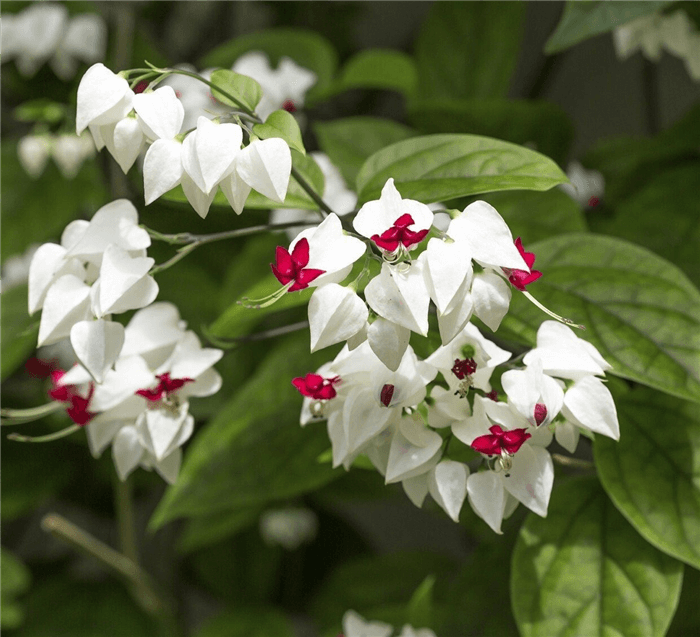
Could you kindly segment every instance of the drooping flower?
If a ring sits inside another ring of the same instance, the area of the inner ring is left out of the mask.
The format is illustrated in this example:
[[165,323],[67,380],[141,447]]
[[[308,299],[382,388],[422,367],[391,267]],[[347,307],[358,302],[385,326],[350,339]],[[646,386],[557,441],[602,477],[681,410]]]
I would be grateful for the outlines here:
[[534,264],[536,258],[534,253],[526,252],[523,247],[519,236],[515,241],[515,245],[530,270],[525,270],[504,268],[504,272],[506,273],[511,284],[521,291],[525,291],[527,285],[542,277],[542,272],[531,269]]

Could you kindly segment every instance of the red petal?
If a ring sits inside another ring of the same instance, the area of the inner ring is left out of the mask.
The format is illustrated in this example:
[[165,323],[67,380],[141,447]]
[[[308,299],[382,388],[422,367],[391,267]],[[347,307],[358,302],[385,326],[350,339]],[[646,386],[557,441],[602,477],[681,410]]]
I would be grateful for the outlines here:
[[304,396],[311,397],[311,393],[308,389],[305,379],[301,377],[297,377],[292,380],[292,383],[297,390]]
[[477,451],[489,455],[495,455],[500,454],[500,446],[498,438],[493,435],[483,435],[478,437],[471,443],[471,447]]
[[274,264],[270,264],[273,273],[279,282],[285,285],[294,279],[294,276],[285,275],[279,272],[279,271]]
[[288,276],[293,278],[295,272],[292,257],[286,249],[280,246],[276,247],[276,262],[274,267],[284,276]]
[[401,241],[404,246],[408,248],[421,242],[429,232],[429,229],[418,231],[413,231],[408,229],[404,229],[402,235]]
[[506,452],[512,455],[517,452],[525,441],[532,436],[523,429],[515,429],[504,433],[502,437],[501,443]]
[[371,240],[379,247],[388,252],[394,252],[398,247],[400,243],[398,239],[385,239],[381,236],[376,234],[371,237]]
[[394,223],[394,227],[399,228],[406,228],[411,225],[414,224],[414,220],[410,214],[406,213],[398,218]]
[[323,387],[313,396],[317,399],[321,399],[325,400],[334,398],[336,395],[336,391],[331,384],[328,384]]
[[307,288],[309,284],[325,272],[324,270],[316,269],[310,269],[302,269],[297,275],[295,284],[290,287],[288,291],[291,292]]
[[293,262],[298,269],[304,268],[309,263],[309,245],[307,239],[303,238],[295,244],[291,256]]

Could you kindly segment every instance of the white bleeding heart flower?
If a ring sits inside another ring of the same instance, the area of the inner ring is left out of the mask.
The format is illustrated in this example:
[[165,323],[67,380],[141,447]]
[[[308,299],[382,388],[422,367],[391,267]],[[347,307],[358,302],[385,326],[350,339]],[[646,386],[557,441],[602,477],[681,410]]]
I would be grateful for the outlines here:
[[138,121],[145,136],[152,141],[160,139],[174,139],[180,132],[184,118],[184,107],[171,86],[162,86],[153,91],[140,93],[135,95],[133,99],[133,107],[138,117]]
[[17,145],[18,158],[22,167],[29,176],[33,179],[39,178],[44,171],[52,153],[53,141],[49,135],[28,135],[21,138]]
[[130,89],[126,79],[114,73],[102,64],[98,63],[90,67],[81,80],[78,88],[77,101],[76,131],[78,135],[89,126],[93,128],[98,128],[106,125],[115,124],[126,116],[132,109],[134,93]]
[[467,495],[467,482],[470,472],[466,464],[450,460],[442,460],[427,474],[428,490],[435,501],[450,517],[453,521],[458,522],[462,505]]
[[318,288],[309,301],[308,311],[311,342],[311,353],[315,351],[350,338],[364,327],[368,319],[369,311],[363,300],[350,288],[343,287],[335,283],[329,283]]
[[402,326],[381,317],[377,317],[373,323],[367,328],[367,339],[372,350],[379,359],[392,371],[397,371],[410,340],[410,330]]
[[379,621],[368,622],[356,612],[352,610],[348,610],[343,617],[343,631],[344,637],[389,637],[393,632],[393,626]]
[[442,442],[442,437],[427,427],[417,413],[404,418],[398,422],[391,440],[385,478],[387,484],[405,480],[427,472],[436,465],[439,459]]
[[542,372],[541,362],[536,359],[535,364],[528,366],[523,370],[508,370],[501,376],[501,382],[508,397],[508,403],[529,421],[531,425],[538,427],[548,425],[558,415],[564,403],[564,391],[556,380]]
[[68,336],[74,324],[80,321],[88,319],[90,314],[90,287],[79,278],[71,274],[66,274],[57,278],[51,285],[47,292],[44,300],[38,338],[38,346],[47,345],[55,343]]
[[[270,199],[279,203],[283,203],[286,196],[292,168],[291,152],[286,142],[278,137],[264,140],[255,140],[243,149],[236,159],[236,175],[244,184]],[[233,190],[237,183],[232,176],[232,181],[228,184]],[[229,201],[234,208],[238,212],[237,208],[229,197]]]
[[91,138],[88,134],[84,133],[79,136],[71,134],[64,134],[58,135],[53,139],[52,157],[64,178],[70,180],[76,177],[80,170],[85,160],[95,155],[95,147]]
[[119,356],[124,342],[125,327],[118,323],[101,319],[96,321],[81,321],[72,326],[70,333],[71,344],[78,360],[89,373],[96,383],[102,383],[106,374],[114,364]]

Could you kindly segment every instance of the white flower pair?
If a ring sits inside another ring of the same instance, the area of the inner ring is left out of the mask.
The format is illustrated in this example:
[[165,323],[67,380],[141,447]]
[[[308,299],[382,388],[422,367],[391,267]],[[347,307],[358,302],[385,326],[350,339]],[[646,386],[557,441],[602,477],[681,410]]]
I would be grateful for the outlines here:
[[18,158],[23,168],[32,179],[38,179],[44,171],[48,162],[52,158],[65,179],[71,180],[76,177],[84,161],[95,155],[95,147],[90,137],[86,135],[61,134],[55,135],[47,133],[28,135],[20,139],[17,146]]

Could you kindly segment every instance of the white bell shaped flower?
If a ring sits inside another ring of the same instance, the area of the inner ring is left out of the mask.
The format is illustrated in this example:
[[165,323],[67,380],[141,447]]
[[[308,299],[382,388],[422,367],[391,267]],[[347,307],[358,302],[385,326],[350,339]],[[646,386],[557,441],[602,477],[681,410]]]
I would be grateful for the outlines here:
[[66,81],[74,77],[77,69],[78,60],[88,63],[94,63],[104,58],[107,28],[104,21],[99,14],[86,13],[73,16],[70,20],[67,28],[50,61],[51,66],[57,76]]
[[397,637],[436,637],[436,634],[431,629],[427,628],[414,629],[411,625],[405,624],[402,628],[401,632]]
[[450,426],[469,417],[471,413],[469,402],[462,397],[458,392],[437,385],[432,388],[428,408],[428,422],[432,428],[442,428]]
[[101,63],[97,63],[90,67],[81,80],[78,89],[77,102],[76,133],[79,134],[89,126],[98,127],[115,123],[124,118],[132,110],[133,92],[129,87],[127,80],[115,74]]
[[316,83],[317,78],[315,73],[298,65],[291,59],[287,57],[281,57],[277,69],[273,70],[265,53],[258,51],[251,51],[238,58],[232,67],[234,72],[253,78],[258,82],[263,90],[263,96],[256,108],[256,112],[263,119],[276,110],[283,108],[292,112],[303,106],[306,92]]
[[37,345],[41,346],[55,343],[68,336],[73,325],[78,322],[90,318],[90,287],[79,278],[71,274],[65,274],[57,279],[48,290],[44,300]]
[[85,269],[78,259],[66,257],[67,251],[63,246],[51,243],[42,245],[36,250],[29,266],[28,285],[28,311],[30,315],[42,308],[48,290],[57,279],[65,274],[71,274],[83,282],[86,276]]
[[142,445],[155,456],[156,460],[162,460],[189,439],[193,431],[194,420],[188,411],[190,405],[186,401],[181,403],[158,408],[148,409],[141,414],[136,422],[136,428]]
[[393,627],[387,623],[377,621],[369,622],[352,610],[348,610],[343,617],[343,631],[344,637],[389,637],[393,632]]
[[467,481],[469,474],[469,468],[463,463],[445,459],[439,462],[428,474],[428,487],[431,495],[435,501],[455,522],[459,522],[459,515],[464,501],[467,495]]
[[136,428],[131,424],[120,429],[116,435],[112,444],[112,451],[114,463],[119,477],[121,481],[125,481],[127,478],[139,464],[144,453],[144,449],[142,445]]
[[64,178],[71,180],[75,178],[79,172],[85,160],[93,156],[95,152],[95,147],[93,142],[89,135],[85,133],[79,136],[71,134],[64,134],[56,136],[53,141],[52,154],[53,159]]
[[39,178],[44,171],[52,153],[53,141],[49,135],[28,135],[21,138],[17,145],[18,158],[22,167],[29,176],[33,179]]
[[554,432],[554,436],[558,444],[573,454],[576,450],[580,436],[580,428],[568,421],[564,420],[563,422],[559,421],[556,424]]
[[425,273],[431,298],[435,304],[439,313],[446,313],[453,304],[462,302],[464,295],[458,296],[458,292],[464,287],[465,281],[467,292],[471,286],[471,279],[473,271],[470,254],[463,245],[456,242],[448,242],[437,238],[433,238],[429,240],[425,253]]
[[590,207],[594,207],[604,195],[605,187],[605,183],[604,176],[598,171],[585,169],[581,163],[574,160],[567,165],[567,173],[570,183],[558,186],[578,203],[583,208]]
[[276,202],[283,203],[287,192],[292,167],[291,152],[286,142],[278,137],[262,140],[255,140],[243,149],[236,160],[236,172],[243,182],[264,196]]
[[430,298],[424,275],[424,263],[420,260],[416,260],[407,267],[405,263],[393,266],[383,262],[380,274],[372,279],[365,288],[365,297],[370,307],[378,314],[388,320],[425,336],[428,331],[428,313]]
[[480,319],[494,332],[498,329],[502,320],[508,311],[512,294],[511,286],[500,276],[489,269],[475,275],[472,282],[471,295],[474,314]]
[[543,321],[537,333],[537,347],[527,353],[523,359],[526,365],[532,365],[536,359],[541,362],[544,373],[561,378],[575,380],[592,375],[604,375],[605,371],[611,369],[610,365],[604,360],[596,348],[591,344],[577,336],[572,329],[556,321]]
[[428,206],[417,201],[402,198],[395,186],[393,178],[389,178],[382,190],[380,199],[365,203],[358,212],[353,221],[353,226],[358,233],[370,239],[387,254],[395,253],[400,250],[412,250],[424,239],[431,227],[434,215]]
[[156,302],[136,312],[127,325],[125,332],[125,340],[122,350],[122,357],[138,355],[148,362],[151,368],[156,369],[162,365],[172,354],[176,344],[183,336],[185,327],[177,309],[172,303],[162,302]]
[[366,251],[364,242],[343,233],[341,220],[332,212],[315,228],[305,230],[298,235],[290,245],[289,250],[278,247],[276,253],[276,263],[272,266],[273,272],[278,280],[284,285],[294,282],[288,291],[295,291],[309,287],[318,287],[331,283],[338,283],[347,277],[353,265]]
[[400,420],[392,437],[385,479],[387,484],[401,481],[426,472],[439,461],[442,442],[441,436],[427,427],[423,422],[419,414],[415,413]]
[[482,266],[493,268],[506,268],[522,270],[529,272],[529,268],[516,247],[510,230],[500,214],[489,204],[483,201],[476,201],[467,206],[450,224],[446,234],[460,244],[464,244],[472,258]]
[[[126,174],[133,164],[145,146],[145,137],[141,127],[135,116],[128,116],[119,121],[114,126],[104,127],[102,131],[103,140],[108,150],[117,162],[124,173]],[[105,129],[110,129],[107,135]]]
[[624,60],[640,49],[648,59],[656,62],[660,60],[663,47],[662,26],[663,19],[659,12],[638,18],[622,25],[613,31],[613,40],[617,57]]
[[372,350],[379,359],[392,371],[397,371],[410,340],[410,330],[402,326],[385,319],[380,316],[367,328],[367,339]]
[[[474,387],[487,393],[491,391],[490,378],[495,368],[510,359],[511,353],[499,347],[494,343],[483,336],[476,326],[470,323],[447,345],[438,348],[426,361],[440,371],[451,389],[463,393],[470,387]],[[473,371],[471,365],[468,361],[473,361]]]
[[564,405],[562,411],[567,420],[576,425],[619,441],[620,433],[615,404],[610,392],[601,380],[593,376],[587,376],[577,380],[566,392],[564,396]]
[[347,340],[363,328],[368,318],[369,311],[363,300],[350,288],[343,287],[335,283],[320,286],[309,300],[308,312],[311,342],[311,353],[333,344]]
[[564,391],[556,380],[542,372],[540,360],[536,360],[534,364],[522,370],[508,370],[501,376],[501,382],[508,397],[508,404],[520,413],[535,427],[546,426],[559,414],[564,402]]
[[135,95],[133,99],[133,107],[138,117],[138,121],[145,136],[152,141],[160,139],[174,139],[180,132],[184,118],[184,107],[171,86],[162,86],[153,91],[146,92]]
[[144,180],[144,190],[145,204],[148,205],[180,183],[183,177],[183,166],[182,162],[183,144],[175,139],[157,139],[149,148],[145,155],[143,168]]
[[70,329],[70,337],[71,345],[79,361],[97,383],[102,383],[106,374],[114,364],[119,356],[124,342],[124,328],[121,324],[101,319],[95,321],[91,320],[78,322]]

